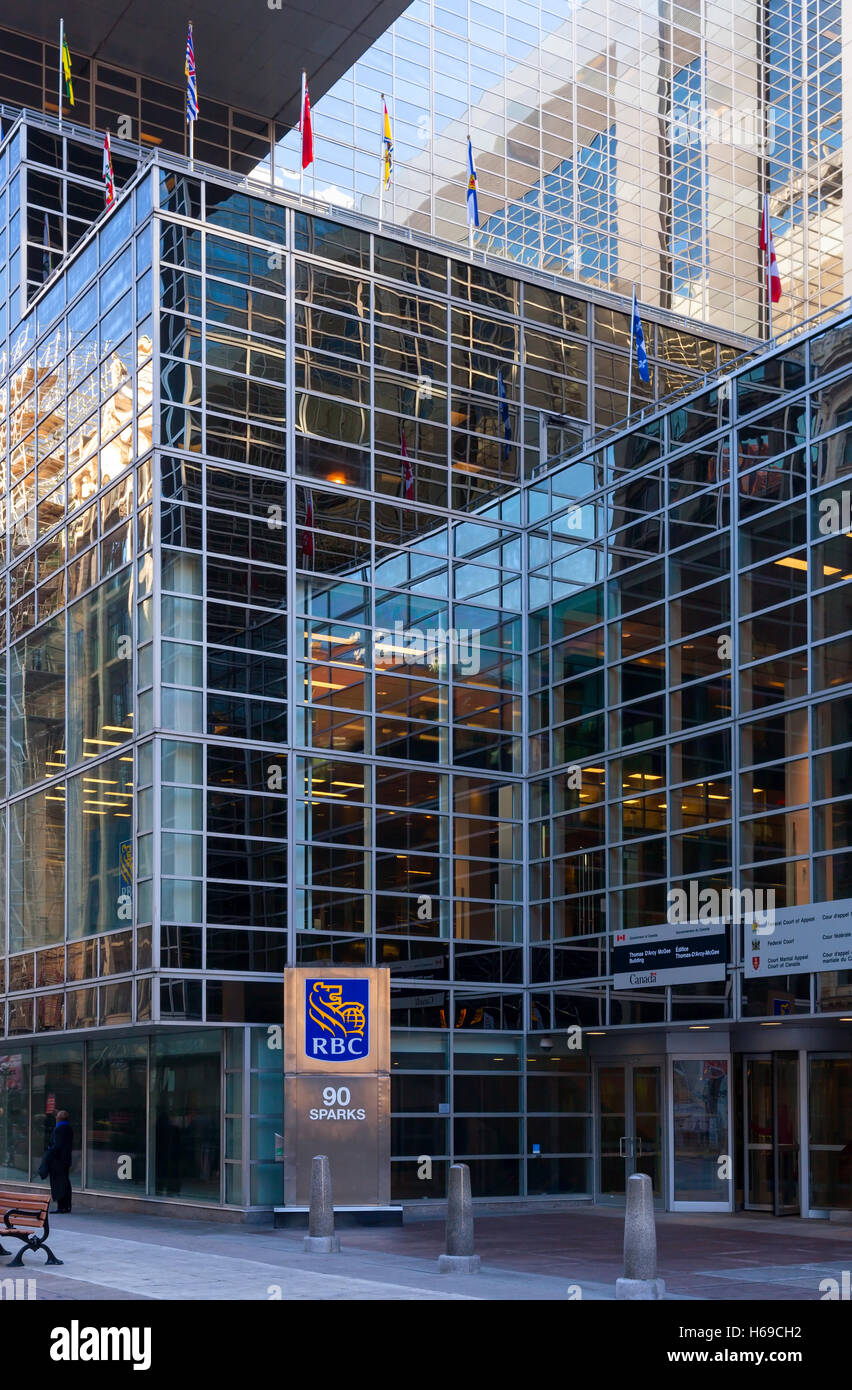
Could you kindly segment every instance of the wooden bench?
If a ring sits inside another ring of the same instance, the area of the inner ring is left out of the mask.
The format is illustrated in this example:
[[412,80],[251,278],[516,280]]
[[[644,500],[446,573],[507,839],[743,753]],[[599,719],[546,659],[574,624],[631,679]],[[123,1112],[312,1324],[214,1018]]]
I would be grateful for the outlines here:
[[[10,1190],[0,1190],[0,1239],[11,1236],[24,1243],[6,1268],[22,1266],[24,1250],[36,1251],[42,1248],[47,1252],[47,1265],[62,1265],[62,1261],[57,1259],[46,1242],[49,1235],[48,1213],[51,1194],[33,1193]],[[13,1253],[0,1246],[0,1256]]]

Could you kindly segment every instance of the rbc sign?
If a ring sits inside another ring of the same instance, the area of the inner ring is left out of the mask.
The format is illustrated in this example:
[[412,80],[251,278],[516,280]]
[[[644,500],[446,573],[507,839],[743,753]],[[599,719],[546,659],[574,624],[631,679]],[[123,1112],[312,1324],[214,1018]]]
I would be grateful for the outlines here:
[[[390,1059],[390,969],[316,962],[284,970],[284,1195],[286,1207],[304,1208],[309,1201],[313,1158],[320,1153],[329,1156],[335,1200],[342,1205],[386,1207],[390,1202],[391,1090]],[[292,1218],[303,1225],[303,1211]]]
[[305,1053],[311,1059],[327,1058],[339,1063],[363,1060],[369,1053],[369,979],[334,979],[327,981],[317,978],[305,978]]

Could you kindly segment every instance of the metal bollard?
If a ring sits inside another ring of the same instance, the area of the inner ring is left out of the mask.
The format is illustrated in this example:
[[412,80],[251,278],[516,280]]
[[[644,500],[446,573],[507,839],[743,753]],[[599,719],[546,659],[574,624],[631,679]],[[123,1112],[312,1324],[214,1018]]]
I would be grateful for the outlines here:
[[446,1229],[446,1252],[438,1257],[439,1272],[468,1273],[480,1272],[480,1257],[474,1253],[474,1228],[469,1166],[463,1164],[454,1164],[450,1166]]
[[665,1285],[663,1280],[657,1277],[657,1255],[652,1182],[647,1174],[634,1174],[627,1180],[627,1194],[624,1241],[624,1277],[616,1280],[616,1299],[651,1301],[665,1298]]
[[334,1230],[334,1217],[329,1160],[327,1156],[314,1156],[312,1162],[309,1218],[309,1233],[304,1239],[304,1250],[314,1253],[337,1253],[340,1249],[340,1241]]

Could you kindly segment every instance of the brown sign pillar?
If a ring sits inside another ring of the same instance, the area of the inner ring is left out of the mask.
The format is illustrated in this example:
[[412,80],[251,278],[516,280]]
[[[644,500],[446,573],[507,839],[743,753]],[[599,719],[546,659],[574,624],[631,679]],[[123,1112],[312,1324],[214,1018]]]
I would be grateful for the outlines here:
[[312,1159],[317,1154],[329,1155],[334,1206],[387,1206],[390,1201],[390,985],[388,968],[294,967],[285,971],[284,1048],[284,1176],[285,1206],[306,1206],[309,1201]]

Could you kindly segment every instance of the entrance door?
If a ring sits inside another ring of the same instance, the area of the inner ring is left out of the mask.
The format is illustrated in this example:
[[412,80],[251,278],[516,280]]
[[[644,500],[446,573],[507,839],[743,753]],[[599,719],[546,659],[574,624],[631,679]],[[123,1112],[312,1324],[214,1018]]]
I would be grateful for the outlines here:
[[647,1173],[651,1179],[655,1198],[662,1198],[662,1068],[659,1063],[636,1063],[626,1064],[602,1064],[597,1067],[598,1150],[597,1197],[599,1201],[617,1203],[625,1201],[627,1178],[636,1173]]
[[731,1125],[729,1076],[731,1059],[724,1053],[713,1052],[709,1056],[702,1053],[671,1056],[671,1209],[677,1211],[717,1211],[731,1208],[732,1182],[729,1135]]
[[743,1061],[744,1073],[745,1209],[770,1211],[777,1215],[798,1214],[800,1210],[799,1171],[800,1148],[799,1131],[798,1053],[779,1053],[746,1056]]

